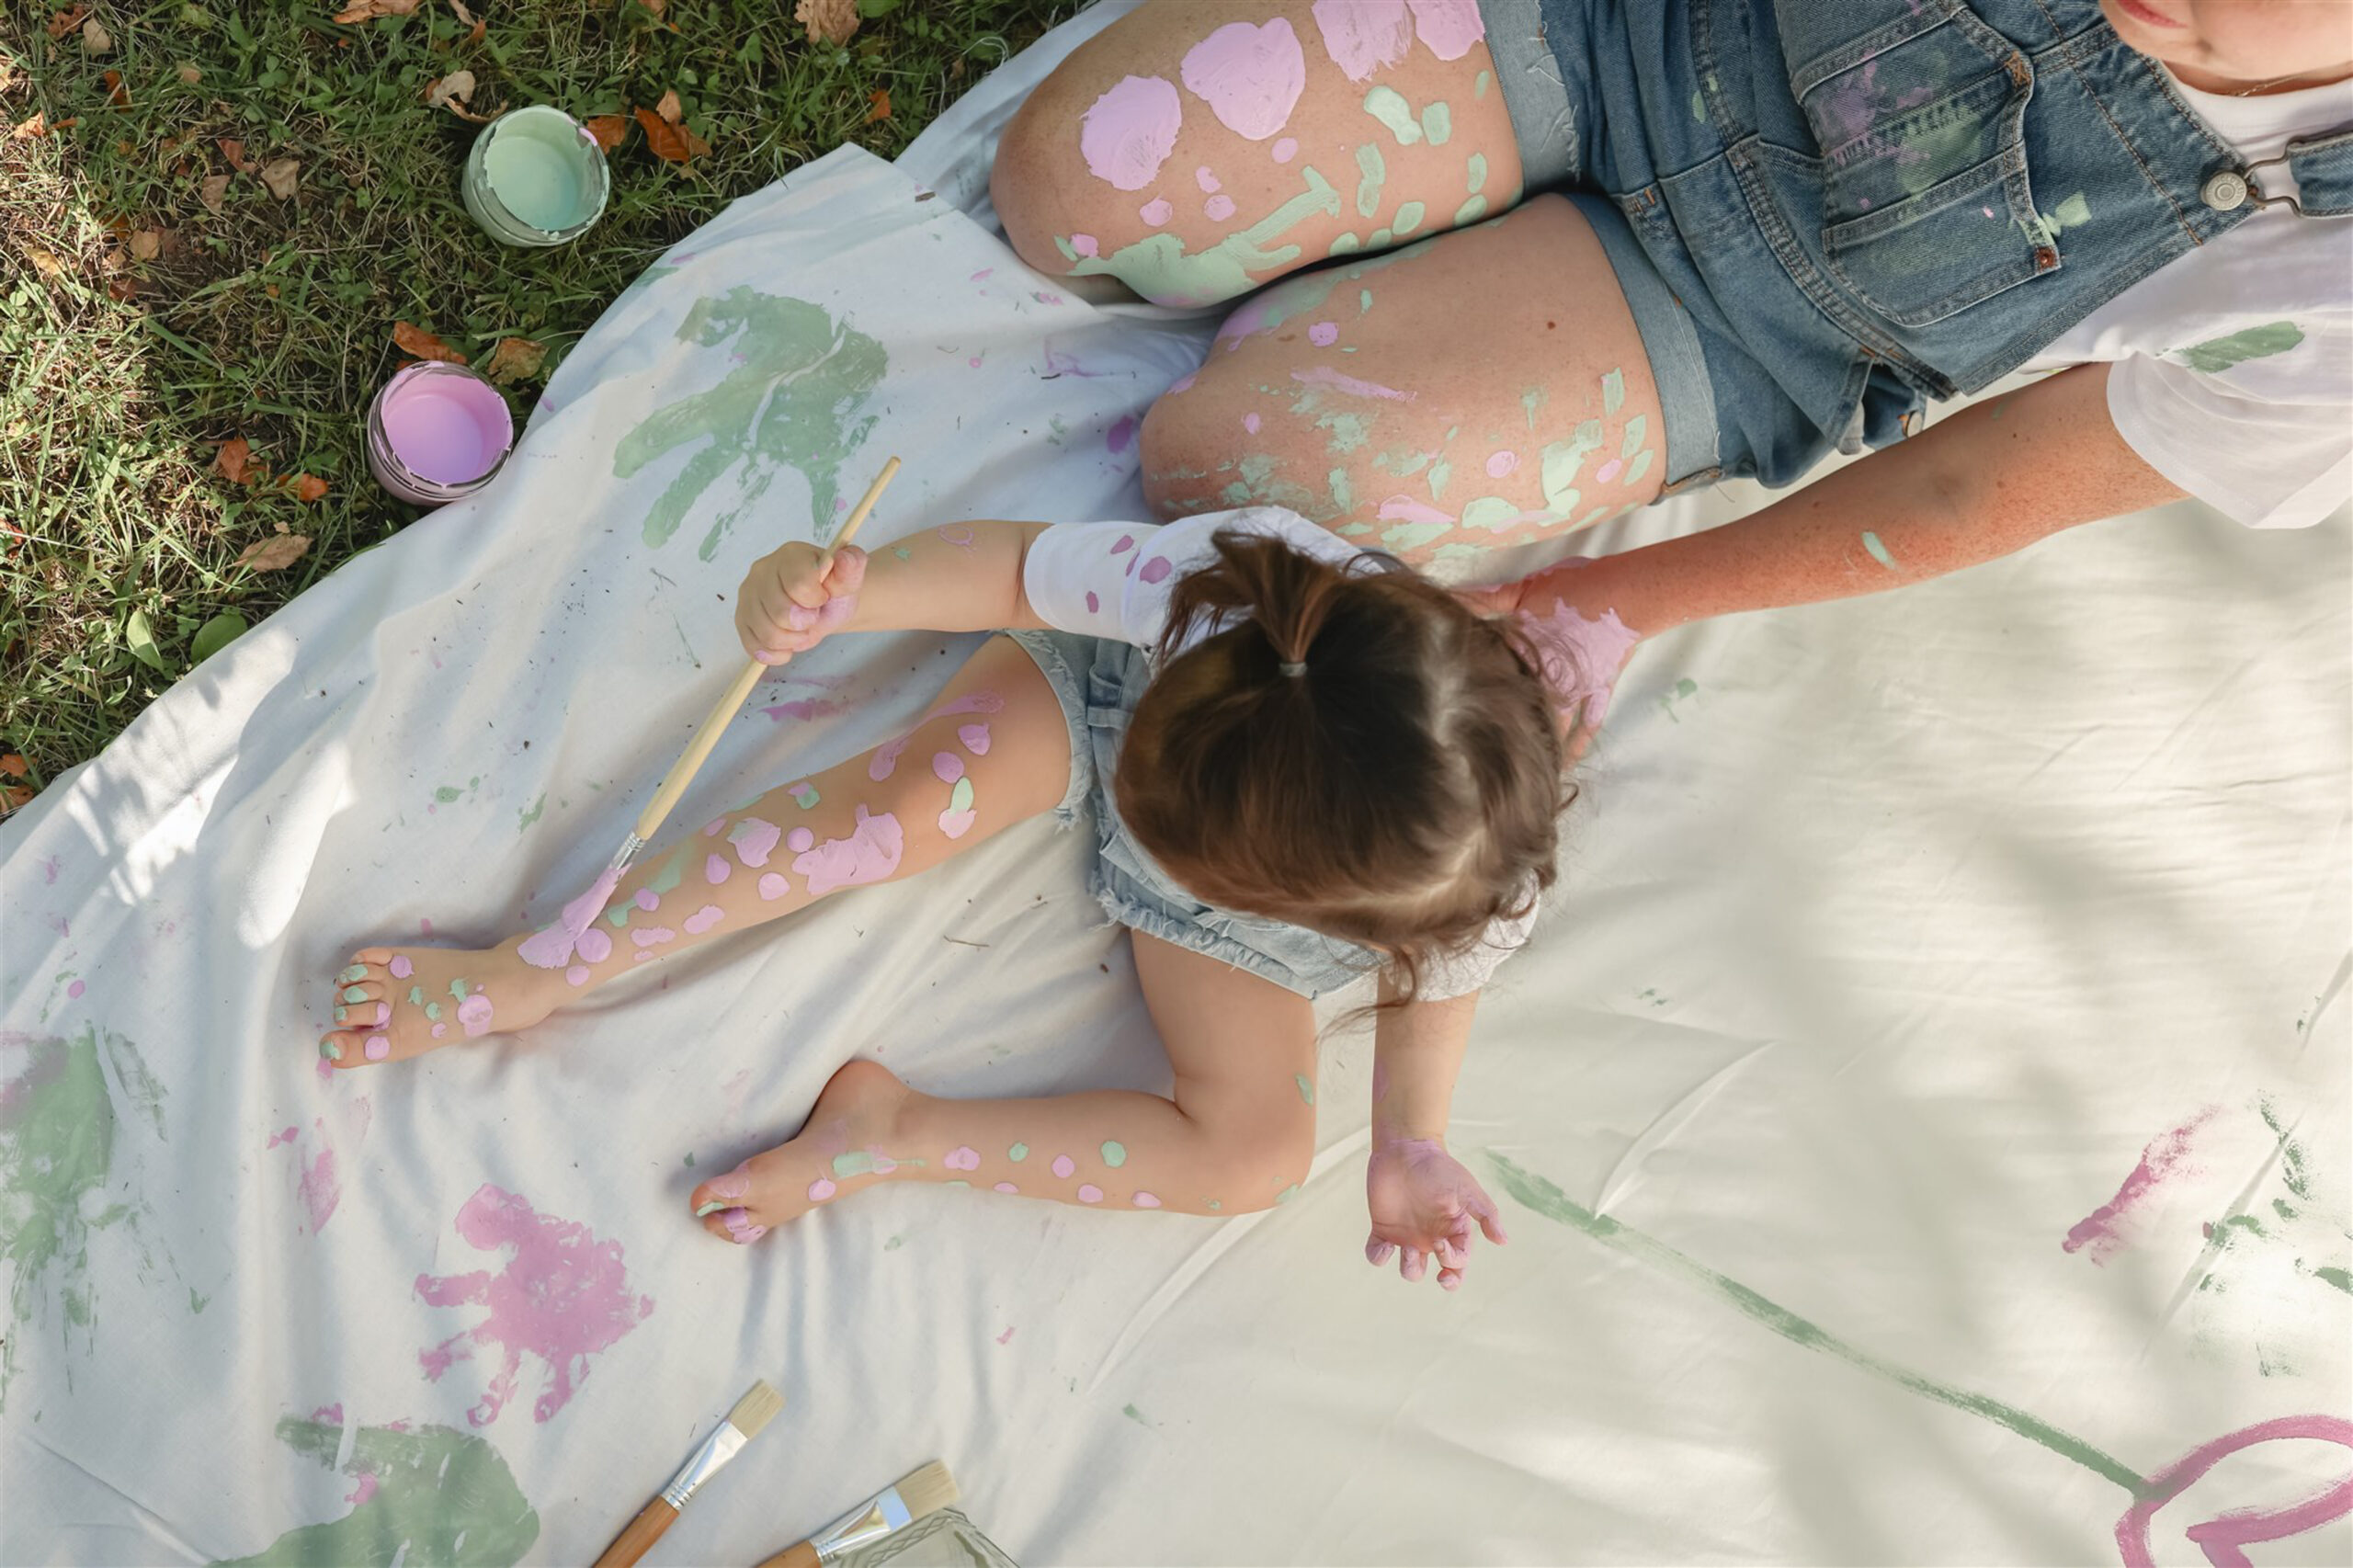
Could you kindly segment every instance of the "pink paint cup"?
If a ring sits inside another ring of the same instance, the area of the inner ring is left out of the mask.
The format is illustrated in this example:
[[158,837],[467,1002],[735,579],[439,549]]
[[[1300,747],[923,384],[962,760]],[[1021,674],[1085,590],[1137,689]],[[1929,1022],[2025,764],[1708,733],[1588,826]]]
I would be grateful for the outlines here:
[[420,506],[439,506],[480,489],[495,474],[512,447],[515,427],[506,400],[494,384],[465,366],[423,361],[400,369],[379,392],[367,415],[366,443],[369,466],[379,483],[392,495]]

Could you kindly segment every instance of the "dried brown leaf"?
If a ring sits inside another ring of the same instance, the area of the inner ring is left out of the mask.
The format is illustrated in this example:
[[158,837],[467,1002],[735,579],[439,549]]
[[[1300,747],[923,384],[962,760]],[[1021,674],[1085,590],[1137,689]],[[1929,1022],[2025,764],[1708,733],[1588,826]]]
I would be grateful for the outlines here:
[[81,30],[84,48],[88,53],[101,55],[111,52],[114,47],[114,41],[110,35],[94,17],[83,20]]
[[471,27],[477,25],[477,18],[461,0],[449,0],[449,7],[455,19],[462,25]]
[[108,92],[108,101],[113,108],[129,108],[131,102],[119,71],[109,68],[102,74],[102,82]]
[[0,773],[11,778],[21,778],[28,777],[29,769],[26,759],[16,751],[0,753]]
[[609,115],[592,118],[583,122],[601,149],[608,153],[617,149],[625,138],[630,120],[625,115]]
[[857,32],[860,20],[855,0],[798,0],[794,13],[795,19],[803,24],[812,41],[834,44],[846,44]]
[[11,139],[16,140],[36,139],[47,135],[49,131],[43,111],[37,110],[32,115],[14,127],[11,133]]
[[231,180],[230,175],[222,174],[207,176],[200,184],[199,189],[199,199],[208,210],[217,214],[222,211],[227,189]]
[[263,165],[257,172],[257,176],[273,196],[281,201],[292,199],[297,193],[300,165],[297,159],[282,157]]
[[188,85],[194,85],[200,83],[204,77],[200,68],[192,62],[183,62],[176,68],[178,78]]
[[[248,566],[258,573],[281,570],[301,558],[307,551],[311,543],[309,537],[297,534],[275,535],[248,546],[236,559],[235,565]],[[320,483],[323,494],[324,489],[324,482]]]
[[29,786],[12,785],[0,790],[0,808],[9,814],[20,809],[33,799],[34,792]]
[[392,335],[396,346],[414,358],[463,365],[467,358],[437,336],[404,321],[395,321]]
[[458,70],[427,85],[425,100],[429,107],[439,108],[455,103],[461,104],[472,97],[476,88],[476,79],[471,70]]
[[685,132],[665,120],[653,110],[639,106],[632,112],[645,132],[650,149],[664,160],[682,165],[688,163],[694,154]]
[[134,232],[130,238],[129,246],[131,256],[139,261],[153,261],[162,247],[162,236],[159,231],[147,229]]
[[543,361],[547,351],[542,344],[531,340],[502,337],[494,347],[485,372],[491,380],[502,385],[507,384],[536,373]]
[[354,0],[347,8],[331,18],[335,23],[345,25],[363,25],[380,17],[407,15],[415,10],[420,0]]
[[39,245],[27,245],[26,253],[36,270],[47,278],[53,278],[63,276],[67,269],[63,262],[52,253]]
[[251,474],[251,457],[249,442],[240,435],[222,444],[218,450],[213,469],[233,483],[246,483]]
[[230,138],[221,138],[216,141],[217,146],[233,169],[242,173],[254,174],[256,166],[245,158],[244,145],[242,141]]
[[328,494],[330,487],[325,480],[306,473],[291,476],[290,492],[297,501],[306,504],[314,503]]
[[681,100],[674,88],[665,92],[655,106],[655,111],[664,121],[675,128],[680,124],[682,117]]
[[88,13],[87,5],[75,5],[69,9],[54,11],[47,26],[48,36],[53,41],[62,40],[65,35],[78,28]]
[[867,123],[890,120],[892,112],[891,96],[887,89],[874,91],[870,96],[870,111],[867,117]]

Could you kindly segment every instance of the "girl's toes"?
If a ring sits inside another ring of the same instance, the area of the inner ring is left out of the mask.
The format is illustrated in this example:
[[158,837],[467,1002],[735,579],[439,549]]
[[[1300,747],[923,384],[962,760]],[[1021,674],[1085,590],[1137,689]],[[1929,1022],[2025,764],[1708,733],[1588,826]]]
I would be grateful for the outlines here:
[[379,965],[388,964],[394,956],[394,950],[388,948],[372,947],[359,950],[353,955],[355,962],[365,964]]
[[767,1233],[768,1227],[758,1222],[748,1210],[739,1205],[720,1210],[703,1217],[704,1229],[738,1244],[750,1244]]

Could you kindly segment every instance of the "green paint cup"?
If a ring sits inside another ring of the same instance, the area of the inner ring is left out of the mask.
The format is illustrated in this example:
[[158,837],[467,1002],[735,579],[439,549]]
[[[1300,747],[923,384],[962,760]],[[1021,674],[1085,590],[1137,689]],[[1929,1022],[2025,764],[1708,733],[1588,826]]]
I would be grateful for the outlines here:
[[569,242],[592,226],[606,208],[610,180],[605,156],[591,132],[571,117],[551,106],[536,105],[506,113],[483,130],[472,144],[461,179],[461,196],[468,211],[486,233],[503,244],[521,247],[548,247]]

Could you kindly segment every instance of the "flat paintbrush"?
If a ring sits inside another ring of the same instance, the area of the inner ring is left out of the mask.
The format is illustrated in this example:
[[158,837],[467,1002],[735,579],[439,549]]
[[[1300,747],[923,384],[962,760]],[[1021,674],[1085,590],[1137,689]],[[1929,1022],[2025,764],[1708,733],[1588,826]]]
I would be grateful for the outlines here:
[[651,1500],[596,1562],[595,1568],[626,1568],[638,1562],[676,1518],[699,1487],[738,1453],[782,1409],[783,1398],[763,1380],[741,1397],[719,1428],[699,1448],[659,1494]]
[[[751,659],[716,702],[636,821],[633,829],[612,859],[598,883],[608,891],[625,869],[653,838],[757,682],[776,667]],[[834,553],[850,541],[901,465],[901,460],[893,455],[885,464],[827,548],[824,565],[829,572]]]
[[848,1553],[883,1539],[958,1501],[959,1491],[944,1462],[934,1461],[909,1474],[813,1536],[764,1561],[758,1568],[815,1568],[838,1562]]

